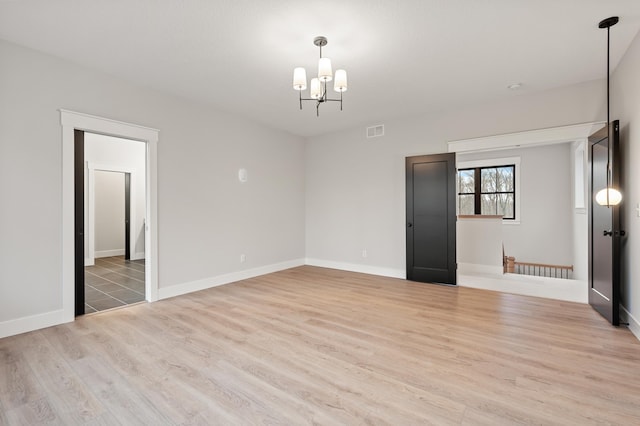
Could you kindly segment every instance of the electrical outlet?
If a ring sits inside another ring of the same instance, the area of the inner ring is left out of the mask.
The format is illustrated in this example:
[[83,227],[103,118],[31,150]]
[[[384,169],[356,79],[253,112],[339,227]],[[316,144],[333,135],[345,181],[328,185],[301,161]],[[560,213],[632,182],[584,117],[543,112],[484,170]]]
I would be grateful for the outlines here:
[[245,254],[241,254],[240,257],[240,262],[243,263],[246,261],[246,256]]
[[367,257],[367,251],[368,250],[364,249],[362,251],[362,257],[365,258]]

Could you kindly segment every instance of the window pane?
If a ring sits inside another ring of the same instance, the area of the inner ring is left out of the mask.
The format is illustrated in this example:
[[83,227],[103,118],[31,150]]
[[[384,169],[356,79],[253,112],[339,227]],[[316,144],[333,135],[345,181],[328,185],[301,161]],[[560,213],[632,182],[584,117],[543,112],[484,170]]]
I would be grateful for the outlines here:
[[514,194],[497,194],[497,214],[502,215],[506,219],[514,219],[515,215],[514,202]]
[[510,192],[514,191],[514,166],[508,166],[506,167],[500,167],[496,169],[497,187],[497,192]]
[[482,194],[481,199],[481,215],[494,215],[498,214],[496,207],[496,198],[497,198],[496,194]]
[[467,195],[459,195],[459,215],[472,215],[475,213],[474,202],[474,194]]
[[484,193],[497,192],[497,178],[496,176],[497,172],[497,168],[482,168],[481,171],[481,191]]
[[459,186],[458,191],[460,193],[473,193],[475,189],[474,169],[470,169],[466,170],[459,170],[459,177],[458,181]]

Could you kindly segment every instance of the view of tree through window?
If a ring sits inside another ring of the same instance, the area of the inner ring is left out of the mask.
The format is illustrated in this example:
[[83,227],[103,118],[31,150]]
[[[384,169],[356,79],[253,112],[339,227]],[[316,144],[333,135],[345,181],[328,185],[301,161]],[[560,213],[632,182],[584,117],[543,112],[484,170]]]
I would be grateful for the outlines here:
[[475,169],[458,170],[458,177],[459,187],[458,191],[459,203],[459,214],[464,215],[471,215],[475,214]]
[[464,215],[480,214],[485,215],[502,215],[504,219],[515,219],[515,165],[504,165],[506,166],[484,167],[458,170],[458,182],[459,214]]

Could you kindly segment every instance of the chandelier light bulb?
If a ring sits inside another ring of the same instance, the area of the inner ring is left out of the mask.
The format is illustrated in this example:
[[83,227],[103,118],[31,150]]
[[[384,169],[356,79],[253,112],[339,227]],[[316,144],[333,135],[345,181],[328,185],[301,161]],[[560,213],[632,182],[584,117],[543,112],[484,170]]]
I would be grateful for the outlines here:
[[318,76],[319,80],[323,82],[327,82],[332,80],[332,71],[331,60],[328,58],[320,58],[318,68]]
[[306,89],[307,87],[306,71],[303,67],[298,67],[294,69],[293,80],[293,86],[294,90],[301,91]]
[[312,99],[318,99],[322,98],[323,94],[323,86],[318,78],[314,78],[311,80],[310,87],[310,95]]
[[347,91],[347,75],[345,70],[343,69],[338,69],[340,70],[336,70],[334,84],[334,90],[337,92],[343,92]]

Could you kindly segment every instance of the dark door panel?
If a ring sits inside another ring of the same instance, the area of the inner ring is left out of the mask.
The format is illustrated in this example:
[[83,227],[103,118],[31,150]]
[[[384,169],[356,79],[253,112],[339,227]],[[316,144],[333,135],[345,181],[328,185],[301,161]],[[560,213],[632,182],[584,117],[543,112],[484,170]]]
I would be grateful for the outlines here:
[[597,311],[614,325],[619,325],[620,261],[621,232],[620,221],[620,206],[601,206],[595,202],[595,194],[600,190],[607,187],[607,154],[609,149],[610,185],[620,190],[619,136],[618,135],[619,123],[616,119],[610,126],[597,132],[589,138],[590,188],[590,200],[589,259],[589,302],[593,307]]
[[130,206],[131,202],[130,191],[130,187],[131,173],[124,173],[125,179],[125,260],[130,260],[131,256],[130,233]]
[[438,154],[429,156],[411,157],[406,159],[407,223],[407,279],[416,281],[452,284],[456,284],[456,271],[455,228],[456,224],[455,201],[455,154]]
[[80,130],[74,130],[74,206],[75,216],[74,220],[75,240],[75,316],[84,315],[85,311],[84,272],[85,261],[84,232],[84,173],[85,169],[84,154],[84,132]]

